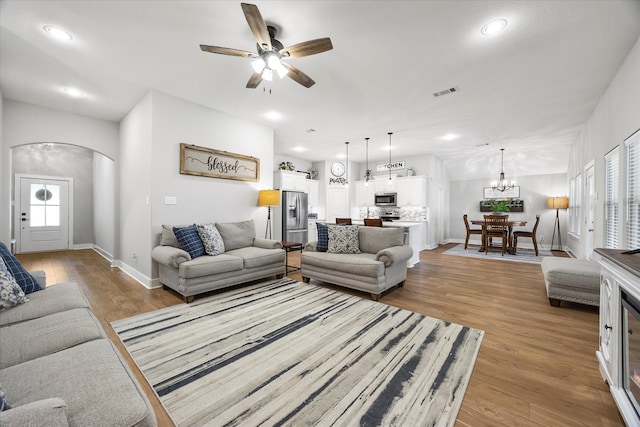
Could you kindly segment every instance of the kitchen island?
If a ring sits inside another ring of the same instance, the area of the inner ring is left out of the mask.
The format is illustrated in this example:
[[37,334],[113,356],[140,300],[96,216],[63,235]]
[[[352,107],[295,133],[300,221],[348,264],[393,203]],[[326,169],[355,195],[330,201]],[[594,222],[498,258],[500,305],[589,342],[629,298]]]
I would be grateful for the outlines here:
[[[413,222],[409,221],[397,221],[383,221],[383,227],[399,227],[404,229],[406,238],[405,243],[409,245],[413,250],[413,256],[408,260],[407,265],[410,268],[420,262],[420,251],[426,249],[426,221],[420,221]],[[355,219],[351,222],[355,225],[364,225],[364,221],[362,220]]]

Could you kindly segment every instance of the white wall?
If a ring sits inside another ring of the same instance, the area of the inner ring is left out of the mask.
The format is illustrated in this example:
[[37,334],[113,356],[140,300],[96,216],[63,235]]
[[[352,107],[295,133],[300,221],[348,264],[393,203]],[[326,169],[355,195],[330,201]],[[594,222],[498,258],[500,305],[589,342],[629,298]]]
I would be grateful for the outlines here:
[[[153,90],[124,119],[121,126],[120,211],[120,230],[121,266],[140,281],[150,284],[152,279],[157,277],[157,266],[151,262],[151,249],[157,244],[163,223],[173,225],[212,222],[231,222],[252,219],[256,221],[256,232],[259,237],[266,227],[267,210],[257,207],[258,189],[272,188],[274,167],[273,148],[273,129],[234,118],[224,114]],[[256,157],[260,160],[260,182],[250,182],[179,174],[180,142]],[[165,205],[165,196],[177,196],[177,205]],[[132,256],[135,251],[137,258]]]
[[[524,202],[524,213],[509,213],[510,219],[527,221],[527,225],[521,230],[531,230],[535,222],[537,213],[541,215],[540,223],[537,232],[537,237],[544,236],[544,241],[542,245],[546,250],[550,248],[555,222],[556,211],[547,207],[547,197],[567,196],[566,188],[567,174],[553,174],[551,175],[525,176],[517,178],[517,183],[520,187],[520,197]],[[479,203],[483,198],[483,187],[489,186],[490,180],[450,181],[450,228],[449,241],[456,242],[464,242],[466,234],[462,215],[467,214],[470,219],[481,219],[485,213],[480,212]],[[559,210],[559,215],[563,246],[567,246],[567,210]],[[531,239],[523,239],[522,243],[519,242],[519,247],[532,247]],[[480,236],[473,235],[469,241],[480,245]],[[554,248],[558,248],[559,240],[556,232]]]
[[[604,155],[617,146],[620,146],[620,178],[624,181],[626,166],[626,154],[624,150],[624,140],[640,128],[640,37],[620,68],[618,72],[601,98],[592,114],[581,130],[573,145],[569,167],[568,180],[581,173],[584,181],[584,167],[593,160],[595,165],[595,178],[597,198],[595,211],[594,240],[594,248],[602,247],[603,243],[604,217]],[[586,239],[571,237],[569,241],[569,249],[578,257],[583,258],[586,254]],[[627,189],[621,183],[619,194],[624,195]],[[586,215],[586,208],[581,211]],[[583,201],[587,200],[584,193]],[[624,222],[624,213],[621,218]]]
[[112,159],[117,160],[118,156],[118,141],[119,125],[114,122],[90,118],[3,98],[2,119],[2,160],[0,199],[0,239],[5,242],[9,242],[11,226],[11,168],[10,151],[12,147],[39,142],[55,142],[75,145],[88,148],[103,154]]

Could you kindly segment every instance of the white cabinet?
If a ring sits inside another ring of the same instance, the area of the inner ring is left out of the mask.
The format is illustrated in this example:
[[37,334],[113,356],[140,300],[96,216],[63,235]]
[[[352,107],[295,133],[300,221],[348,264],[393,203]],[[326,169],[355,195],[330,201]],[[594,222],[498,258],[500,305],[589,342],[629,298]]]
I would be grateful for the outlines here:
[[315,220],[309,220],[308,223],[308,242],[317,241],[317,221]]
[[350,217],[349,201],[347,189],[342,186],[328,186],[327,191],[326,219],[329,223],[335,221],[335,218]]
[[306,173],[286,171],[278,171],[274,173],[274,188],[280,189],[282,191],[299,191],[309,193],[309,181]]
[[599,355],[601,373],[609,384],[618,384],[618,378],[614,378],[616,368],[614,365],[618,334],[616,333],[619,329],[618,313],[613,313],[618,311],[614,305],[614,301],[619,301],[619,296],[614,299],[614,294],[619,295],[619,285],[615,278],[610,271],[605,268],[601,271],[599,322],[600,337],[599,338]]
[[365,181],[357,181],[355,184],[355,207],[374,206],[375,204],[375,197],[374,199],[375,189],[374,184],[370,181],[367,186]]
[[375,193],[380,193],[397,192],[397,178],[395,174],[391,174],[391,184],[389,184],[389,175],[379,175],[374,177],[374,189]]
[[308,185],[308,204],[310,208],[319,206],[319,181],[315,180],[306,180]]
[[399,177],[396,179],[397,185],[397,206],[416,206],[418,207],[427,205],[426,186],[426,178],[423,176],[413,176],[409,177]]

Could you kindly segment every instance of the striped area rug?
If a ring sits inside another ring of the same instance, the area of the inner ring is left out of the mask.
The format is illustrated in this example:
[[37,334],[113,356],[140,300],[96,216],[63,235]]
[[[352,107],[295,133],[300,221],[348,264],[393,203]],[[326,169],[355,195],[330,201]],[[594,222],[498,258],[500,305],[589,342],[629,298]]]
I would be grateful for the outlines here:
[[177,426],[234,426],[277,425],[300,426],[316,425],[453,426],[460,407],[484,332],[324,288],[286,279],[240,288],[185,304],[113,322],[112,326],[155,391]]
[[475,258],[528,263],[535,263],[539,264],[545,256],[554,256],[551,252],[547,250],[539,249],[538,256],[535,255],[535,251],[533,249],[523,248],[518,250],[516,254],[505,253],[503,257],[501,251],[496,249],[491,250],[487,253],[479,251],[480,246],[476,245],[469,245],[465,251],[464,244],[460,244],[444,252],[444,254],[450,255],[471,257]]

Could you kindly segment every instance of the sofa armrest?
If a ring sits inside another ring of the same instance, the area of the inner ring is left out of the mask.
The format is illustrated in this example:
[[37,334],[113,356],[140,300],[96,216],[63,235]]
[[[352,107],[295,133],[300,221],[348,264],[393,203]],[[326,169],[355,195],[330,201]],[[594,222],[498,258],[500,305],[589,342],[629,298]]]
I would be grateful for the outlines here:
[[398,262],[405,262],[409,260],[413,254],[413,249],[407,245],[402,246],[395,246],[383,249],[376,253],[376,260],[384,263],[385,267],[388,267]]
[[66,403],[61,398],[50,398],[33,402],[19,406],[0,412],[0,425],[6,426],[55,427],[68,427],[68,422],[66,412]]
[[186,261],[191,261],[191,256],[187,252],[179,248],[171,246],[156,246],[152,251],[151,255],[153,260],[159,263],[170,267],[177,268],[182,263]]
[[255,238],[254,237],[254,241],[253,246],[265,249],[282,249],[282,244],[280,241],[271,239]]
[[29,271],[29,272],[34,278],[40,287],[43,289],[46,287],[46,272],[42,270],[35,270],[33,271]]
[[304,248],[305,251],[316,252],[317,252],[317,241],[311,241],[306,244]]

